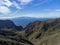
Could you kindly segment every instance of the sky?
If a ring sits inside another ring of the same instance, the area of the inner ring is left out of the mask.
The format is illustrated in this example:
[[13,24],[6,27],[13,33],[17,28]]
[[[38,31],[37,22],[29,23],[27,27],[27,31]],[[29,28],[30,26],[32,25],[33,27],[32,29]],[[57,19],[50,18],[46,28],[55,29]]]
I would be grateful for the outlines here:
[[8,19],[22,17],[27,17],[40,18],[59,18],[60,16],[60,0],[0,0],[0,19]]

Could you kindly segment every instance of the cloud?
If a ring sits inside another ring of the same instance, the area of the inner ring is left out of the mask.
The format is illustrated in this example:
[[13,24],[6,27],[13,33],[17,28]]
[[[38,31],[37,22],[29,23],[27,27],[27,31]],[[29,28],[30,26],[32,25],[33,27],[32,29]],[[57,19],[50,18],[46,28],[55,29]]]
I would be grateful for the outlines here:
[[33,0],[16,0],[20,2],[19,3],[14,0],[13,1],[9,0],[0,0],[0,13],[7,14],[12,11],[10,8],[11,7],[13,7],[17,9],[21,9],[26,5],[32,1]]
[[31,2],[33,0],[17,0],[21,2],[20,4],[23,5],[25,5]]
[[60,16],[60,12],[56,11],[52,11],[54,12],[50,12],[46,13],[48,12],[44,13],[34,14],[27,14],[21,15],[17,14],[19,15],[14,15],[2,16],[0,14],[0,19],[11,19],[16,18],[20,17],[18,18],[22,17],[29,18],[27,17],[34,18],[59,18]]
[[1,7],[3,5],[5,5],[9,7],[13,4],[10,0],[1,0],[0,3]]
[[38,18],[59,18],[60,16],[60,12],[54,11],[53,12],[49,12],[36,14],[28,14],[20,16],[21,17],[27,17]]
[[12,2],[8,0],[4,0],[4,4],[9,7],[13,4]]
[[60,12],[60,9],[55,10],[59,12]]
[[0,19],[4,20],[9,19],[18,18],[18,16],[13,16],[7,17],[9,16],[5,17],[6,16],[1,16]]
[[41,5],[49,1],[47,0],[39,0],[39,2],[35,2],[37,3],[33,5],[36,6]]
[[[17,9],[19,9],[19,12],[21,8],[22,10],[22,6],[23,7],[30,3],[34,1],[37,1],[36,4],[33,5],[37,6],[43,4],[49,1],[47,0],[39,0],[39,3],[38,0],[16,0],[20,2],[18,3],[14,0],[10,1],[12,0],[0,0],[0,13],[7,14],[8,14],[12,11],[14,11],[9,8],[12,7],[12,6]],[[26,14],[22,15],[16,15],[18,11],[17,11],[14,13],[12,14],[11,12],[11,15],[8,15],[4,16],[6,15],[0,16],[0,20],[1,18],[5,19],[8,19],[21,17],[27,17],[40,18],[56,18],[60,16],[60,9],[59,9],[52,11],[49,9],[45,9],[45,12],[48,11],[48,13],[44,13],[34,14],[28,14],[24,15]]]
[[5,14],[7,14],[11,12],[11,10],[7,7],[9,7],[13,4],[8,0],[0,0],[0,13]]
[[22,8],[19,4],[14,1],[13,2],[13,6],[14,6],[18,9],[22,9]]
[[4,6],[0,6],[0,13],[6,14],[10,13],[10,12],[9,8]]
[[54,11],[47,13],[44,15],[43,13],[43,17],[48,18],[59,18],[60,16],[60,12]]

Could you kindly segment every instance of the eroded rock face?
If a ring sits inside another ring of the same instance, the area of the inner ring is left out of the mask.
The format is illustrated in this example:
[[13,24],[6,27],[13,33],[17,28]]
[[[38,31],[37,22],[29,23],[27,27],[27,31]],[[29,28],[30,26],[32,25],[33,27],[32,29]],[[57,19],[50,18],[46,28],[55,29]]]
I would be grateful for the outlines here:
[[[60,25],[60,19],[55,19],[57,20],[49,20],[42,22],[39,21],[35,22],[29,24],[25,30],[25,32],[27,39],[31,41],[34,45],[57,45],[58,43],[56,42],[59,42],[60,38],[59,31],[60,33],[60,27],[59,29]],[[58,39],[59,37],[59,41]]]

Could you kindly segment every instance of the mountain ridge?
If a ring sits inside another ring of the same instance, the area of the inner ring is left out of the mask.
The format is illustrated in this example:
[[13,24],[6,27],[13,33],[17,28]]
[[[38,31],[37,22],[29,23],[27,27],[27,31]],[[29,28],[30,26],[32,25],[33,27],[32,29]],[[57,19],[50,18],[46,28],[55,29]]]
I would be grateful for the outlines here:
[[[20,29],[17,28],[16,26],[15,29],[12,29],[13,30],[7,31],[8,29],[0,30],[0,43],[1,45],[60,45],[60,18],[57,19],[54,19],[55,20],[35,21],[28,24],[25,28],[21,28],[22,30],[20,31]],[[5,33],[5,32],[9,32],[9,33]],[[1,32],[3,32],[2,34]],[[4,31],[5,30],[5,32]],[[16,30],[18,30],[16,31]],[[6,40],[8,40],[6,41]],[[14,43],[12,44],[12,43]],[[20,27],[19,28],[20,28]],[[17,28],[17,29],[16,28]],[[13,33],[13,34],[12,33]]]

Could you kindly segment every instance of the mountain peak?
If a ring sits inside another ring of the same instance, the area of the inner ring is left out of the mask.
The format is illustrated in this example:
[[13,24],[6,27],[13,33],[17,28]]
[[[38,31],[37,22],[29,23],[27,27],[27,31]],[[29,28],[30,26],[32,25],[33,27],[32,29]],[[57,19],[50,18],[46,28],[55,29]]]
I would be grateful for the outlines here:
[[11,28],[15,27],[15,24],[10,20],[0,20],[0,28]]

